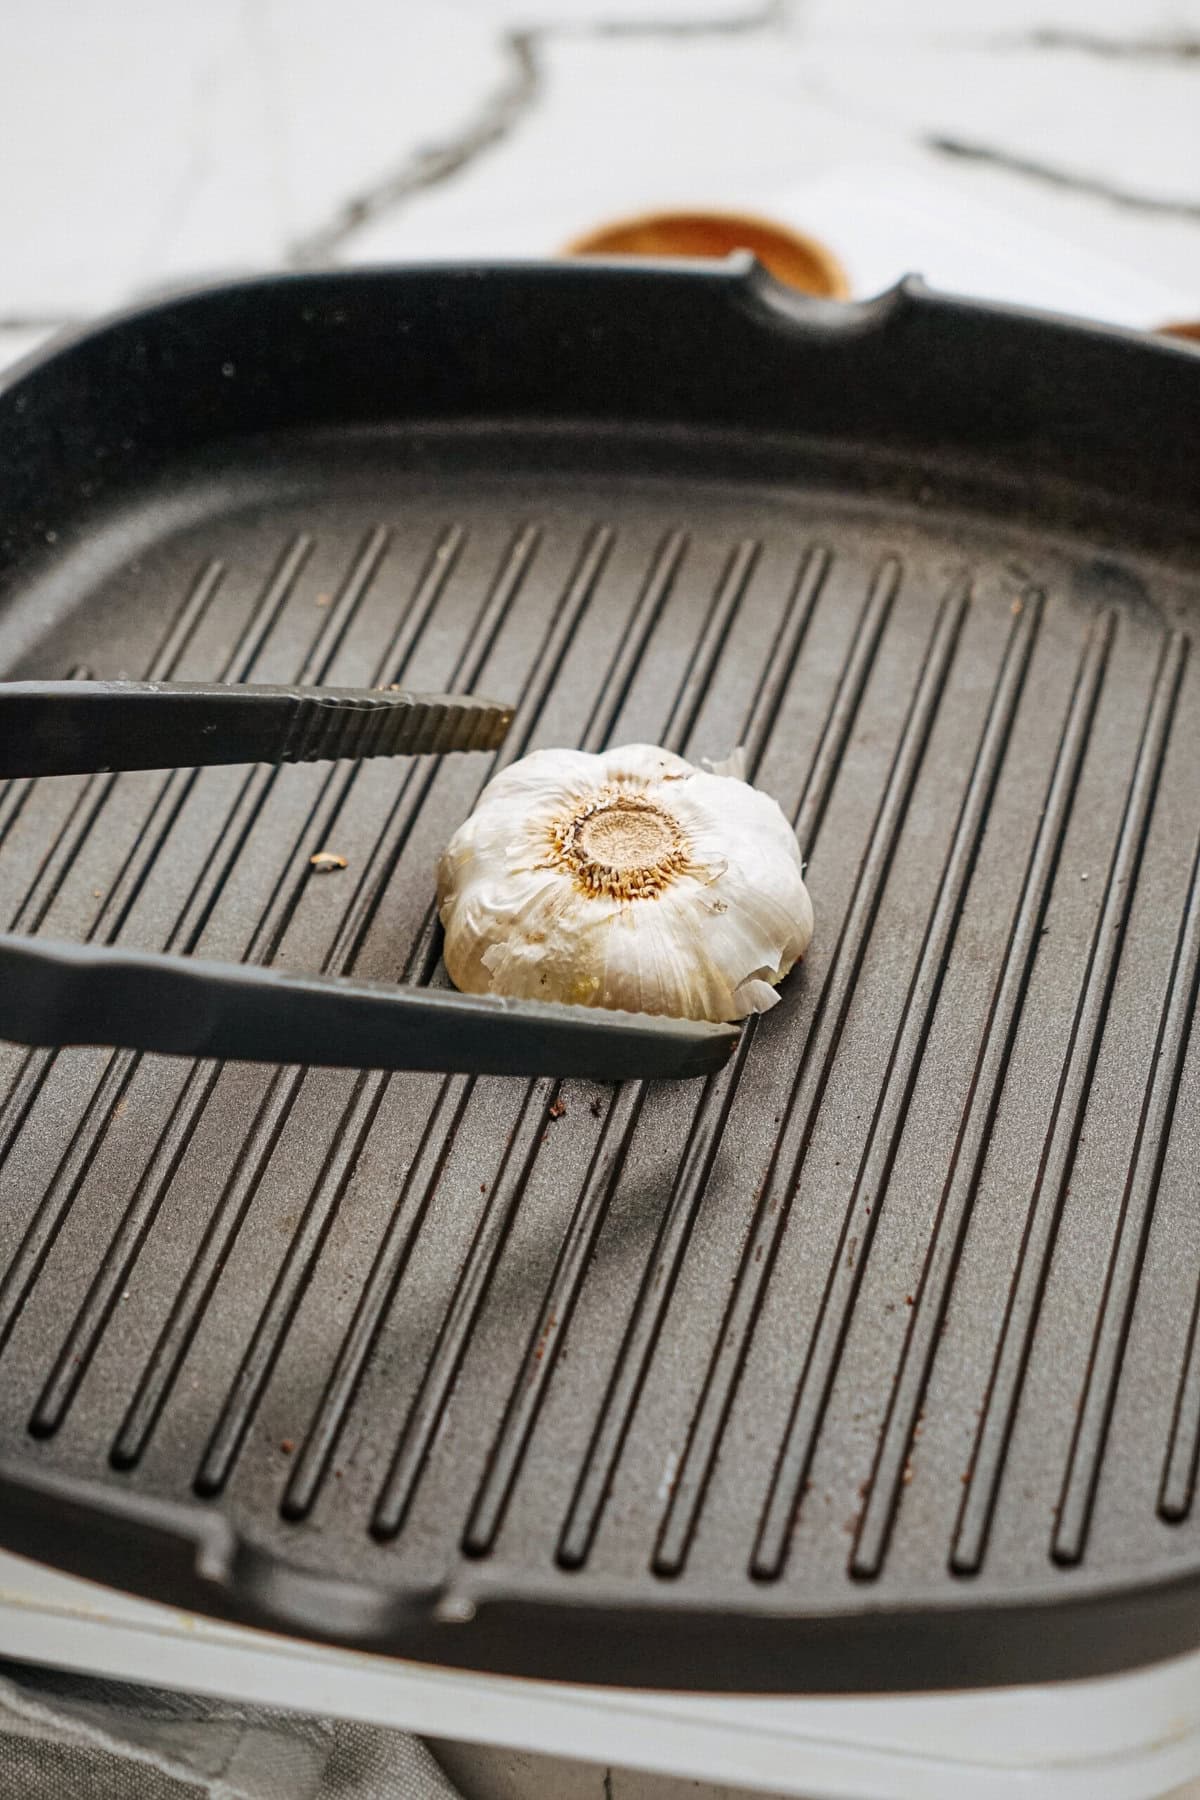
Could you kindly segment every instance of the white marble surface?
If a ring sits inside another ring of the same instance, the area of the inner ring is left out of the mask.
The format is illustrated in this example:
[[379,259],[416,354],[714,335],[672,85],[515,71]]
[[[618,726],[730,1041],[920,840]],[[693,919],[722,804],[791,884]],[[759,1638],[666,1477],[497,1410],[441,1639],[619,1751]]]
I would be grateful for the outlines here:
[[43,0],[6,9],[2,30],[5,98],[0,125],[0,356],[11,361],[53,328],[159,287],[265,267],[448,256],[553,254],[569,237],[610,216],[662,204],[736,205],[776,213],[819,232],[844,259],[861,294],[914,267],[939,284],[1151,326],[1169,315],[1200,316],[1200,0],[602,0],[344,0],[335,8],[309,0]]

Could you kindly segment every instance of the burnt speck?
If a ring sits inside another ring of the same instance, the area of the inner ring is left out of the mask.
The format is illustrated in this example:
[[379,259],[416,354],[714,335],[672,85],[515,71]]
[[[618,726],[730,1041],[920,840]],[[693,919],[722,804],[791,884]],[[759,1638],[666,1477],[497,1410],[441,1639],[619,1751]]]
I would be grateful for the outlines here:
[[559,1097],[550,1106],[548,1110],[549,1116],[553,1120],[561,1119],[565,1114],[567,1109],[564,1101]]

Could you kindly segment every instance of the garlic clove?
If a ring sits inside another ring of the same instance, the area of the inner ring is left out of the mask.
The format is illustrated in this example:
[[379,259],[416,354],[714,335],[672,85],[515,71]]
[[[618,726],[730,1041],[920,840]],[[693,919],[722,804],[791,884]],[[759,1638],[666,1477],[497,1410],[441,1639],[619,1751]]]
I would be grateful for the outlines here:
[[769,971],[769,978],[753,977],[744,982],[735,990],[733,998],[738,1017],[766,1012],[778,1004],[780,997],[775,983],[782,978],[779,974]]
[[749,779],[747,766],[745,747],[738,745],[726,758],[714,760],[710,759],[702,759],[702,768],[708,773],[719,776],[726,776],[745,781]]

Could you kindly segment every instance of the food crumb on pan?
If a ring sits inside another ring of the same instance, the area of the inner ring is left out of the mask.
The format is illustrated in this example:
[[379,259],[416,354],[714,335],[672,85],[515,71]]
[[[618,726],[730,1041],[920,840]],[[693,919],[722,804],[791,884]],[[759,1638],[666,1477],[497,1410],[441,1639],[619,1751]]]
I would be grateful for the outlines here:
[[348,865],[347,858],[339,853],[328,851],[322,851],[310,856],[310,864],[315,873],[328,874],[345,869]]
[[550,1106],[548,1110],[550,1118],[558,1120],[566,1114],[566,1106],[564,1101],[559,1097]]

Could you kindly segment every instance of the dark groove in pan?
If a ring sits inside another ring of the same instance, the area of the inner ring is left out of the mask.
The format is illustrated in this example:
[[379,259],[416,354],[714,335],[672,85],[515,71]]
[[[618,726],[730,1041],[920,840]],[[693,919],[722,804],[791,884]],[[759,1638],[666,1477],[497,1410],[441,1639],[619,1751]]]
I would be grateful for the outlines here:
[[1031,1199],[1020,1252],[976,1438],[952,1550],[951,1564],[956,1573],[975,1573],[981,1565],[1065,1194],[1070,1178],[1108,1011],[1188,649],[1185,634],[1173,632],[1164,644],[1107,882],[1104,902],[1093,936],[1062,1074]]
[[[182,808],[198,777],[199,771],[173,770],[167,775],[138,834],[138,838],[85,935],[88,941],[115,942],[150,872],[166,844]],[[267,639],[288,600],[313,544],[303,533],[287,546],[217,679],[238,683],[248,679]],[[32,1050],[23,1059],[0,1111],[0,1167],[11,1149],[55,1062],[56,1051]]]
[[[194,1260],[142,1374],[110,1454],[116,1467],[130,1467],[141,1455],[211,1295],[220,1267],[237,1233],[286,1120],[286,1102],[305,1071],[277,1070],[259,1105],[241,1158],[219,1197]],[[379,668],[381,673],[403,673],[429,622],[466,541],[460,527],[453,527],[440,538],[422,572]],[[516,597],[536,546],[537,534],[527,528],[515,535],[479,612],[454,676],[464,691],[472,683]],[[380,840],[399,831],[401,845],[428,787],[429,775],[414,781],[418,764],[403,781]],[[351,914],[377,872],[377,856],[373,854],[350,900]],[[169,1176],[149,1185],[145,1202],[156,1211],[169,1184]],[[192,1105],[186,1112],[192,1130],[199,1121],[199,1109]],[[307,866],[301,851],[293,859],[301,870]],[[340,933],[327,960],[331,962],[341,940]],[[304,834],[315,842],[315,832],[307,825]]]
[[[614,1147],[609,1133],[595,1153],[533,1329],[463,1535],[463,1547],[470,1555],[484,1555],[492,1548],[557,1359],[557,1350],[567,1330],[605,1214],[605,1203],[620,1172],[631,1136],[627,1130]],[[801,563],[740,737],[749,781],[755,779],[830,565],[829,551],[814,546]]]
[[[1151,1064],[1107,1274],[1059,1504],[1052,1548],[1056,1561],[1071,1566],[1082,1559],[1130,1327],[1158,1185],[1171,1134],[1179,1085],[1200,989],[1200,841],[1198,837],[1185,904],[1166,985]],[[1165,1517],[1177,1516],[1163,1506]]]
[[[535,1084],[533,1102],[523,1109],[477,1229],[416,1396],[412,1404],[372,1518],[371,1530],[379,1539],[394,1536],[401,1528],[486,1288],[490,1267],[504,1240],[516,1204],[527,1183],[544,1127],[544,1106],[550,1103],[550,1083]],[[665,736],[684,740],[692,727],[758,555],[758,544],[747,540],[732,552],[675,698]],[[624,687],[607,683],[605,700],[593,716],[597,733],[605,722],[605,737],[615,721]],[[431,1195],[422,1195],[417,1204],[419,1217],[424,1218]]]
[[1116,617],[1107,611],[1089,631],[1004,956],[981,1039],[955,1148],[910,1317],[875,1461],[866,1488],[850,1568],[858,1578],[874,1578],[881,1570],[900,1497],[905,1468],[974,1198],[981,1177],[1083,763],[1106,670]]
[[[204,1062],[194,1065],[175,1104],[151,1160],[128,1205],[86,1299],[61,1350],[32,1415],[30,1429],[43,1437],[58,1429],[145,1238],[222,1072],[222,1064]],[[371,685],[380,687],[390,675],[401,675],[461,547],[461,533],[454,527],[438,544],[410,605],[403,612],[376,669]],[[277,949],[307,876],[308,862],[301,849],[287,861],[297,870],[291,881],[280,882],[252,940],[245,960],[269,961]],[[326,842],[360,767],[356,764],[328,771],[300,839]],[[286,1078],[299,1083],[303,1072],[292,1070]],[[247,1161],[252,1163],[257,1145],[251,1142]],[[285,1078],[282,1070],[274,1078],[272,1088]]]
[[[461,1271],[372,1520],[372,1530],[382,1539],[396,1534],[408,1512],[459,1367],[517,1209],[528,1186],[557,1089],[554,1083],[533,1084],[516,1126],[510,1150],[492,1188],[469,1253]],[[757,544],[744,543],[731,556],[716,598],[660,736],[665,749],[683,754],[731,630],[759,553]],[[584,744],[587,749],[601,748],[616,722],[616,704],[595,720],[596,741]]]
[[[755,1027],[749,1020],[729,1070],[706,1085],[639,1293],[619,1350],[559,1541],[558,1561],[565,1568],[581,1568],[589,1552],[671,1295],[736,1084],[745,1065]],[[807,855],[815,845],[902,574],[897,560],[885,558],[868,589],[828,713],[793,814],[798,838]],[[630,1083],[620,1091],[611,1105],[591,1172],[598,1184],[611,1167],[613,1182],[617,1181],[644,1090]],[[586,1195],[587,1209],[607,1206],[612,1184],[599,1195]]]
[[[393,1212],[336,1357],[324,1393],[296,1457],[281,1507],[286,1518],[299,1520],[312,1510],[358,1388],[429,1200],[435,1190],[473,1084],[467,1079],[442,1084],[417,1158],[406,1179],[402,1199]],[[625,698],[634,674],[673,587],[687,543],[684,533],[670,532],[659,545],[628,622],[618,639],[617,651],[583,733],[583,748],[605,742]],[[347,1130],[352,1162],[361,1154],[382,1097],[387,1078],[370,1074],[360,1080]],[[530,1083],[525,1104],[527,1108],[541,1084]],[[331,1185],[326,1172],[321,1185]]]
[[662,1521],[652,1563],[656,1574],[673,1577],[682,1571],[766,1287],[857,982],[912,795],[949,674],[969,597],[969,588],[960,584],[942,603],[830,968],[814,1008],[795,1084],[721,1325],[702,1393]]
[[[120,1050],[110,1057],[77,1131],[40,1198],[34,1216],[0,1284],[0,1349],[4,1346],[42,1264],[98,1152],[115,1111],[136,1074],[142,1058],[134,1053]],[[223,824],[217,848],[193,888],[168,937],[164,949],[192,952],[275,782],[278,769],[257,766],[251,770]],[[367,537],[296,678],[300,685],[319,684],[350,626],[386,547],[386,533],[375,529]]]
[[1198,1285],[1188,1329],[1185,1349],[1178,1382],[1170,1436],[1161,1478],[1158,1506],[1159,1515],[1172,1524],[1180,1524],[1189,1517],[1194,1502],[1198,1460],[1200,1456],[1200,1289]]
[[1029,592],[1011,632],[927,928],[892,1047],[881,1090],[813,1328],[751,1561],[752,1574],[760,1580],[780,1575],[875,1230],[882,1207],[969,886],[973,876],[1040,622],[1041,595]]
[[[351,1173],[354,1163],[339,1153],[352,1142],[353,1105],[341,1118],[329,1162],[338,1170],[329,1183],[320,1179],[307,1198],[299,1223],[229,1393],[223,1405],[195,1479],[196,1491],[207,1496],[219,1491],[226,1481],[324,1239],[333,1207]],[[605,527],[590,532],[562,605],[549,627],[514,716],[506,743],[490,767],[517,756],[517,744],[529,741],[577,626],[590,602],[611,546],[611,532]],[[397,845],[398,853],[436,774],[436,764],[431,762],[405,808],[407,819]],[[494,631],[480,641],[479,652],[454,680],[465,691],[476,683],[502,617],[498,615]],[[353,909],[344,923],[346,942],[359,942]],[[367,914],[361,929],[365,930],[379,892],[366,901]]]
[[[34,933],[40,928],[62,885],[99,820],[120,777],[116,772],[89,776],[82,785],[71,812],[13,916],[9,930]],[[219,562],[210,562],[203,567],[144,673],[147,680],[165,680],[171,677],[218,589],[225,571]]]

